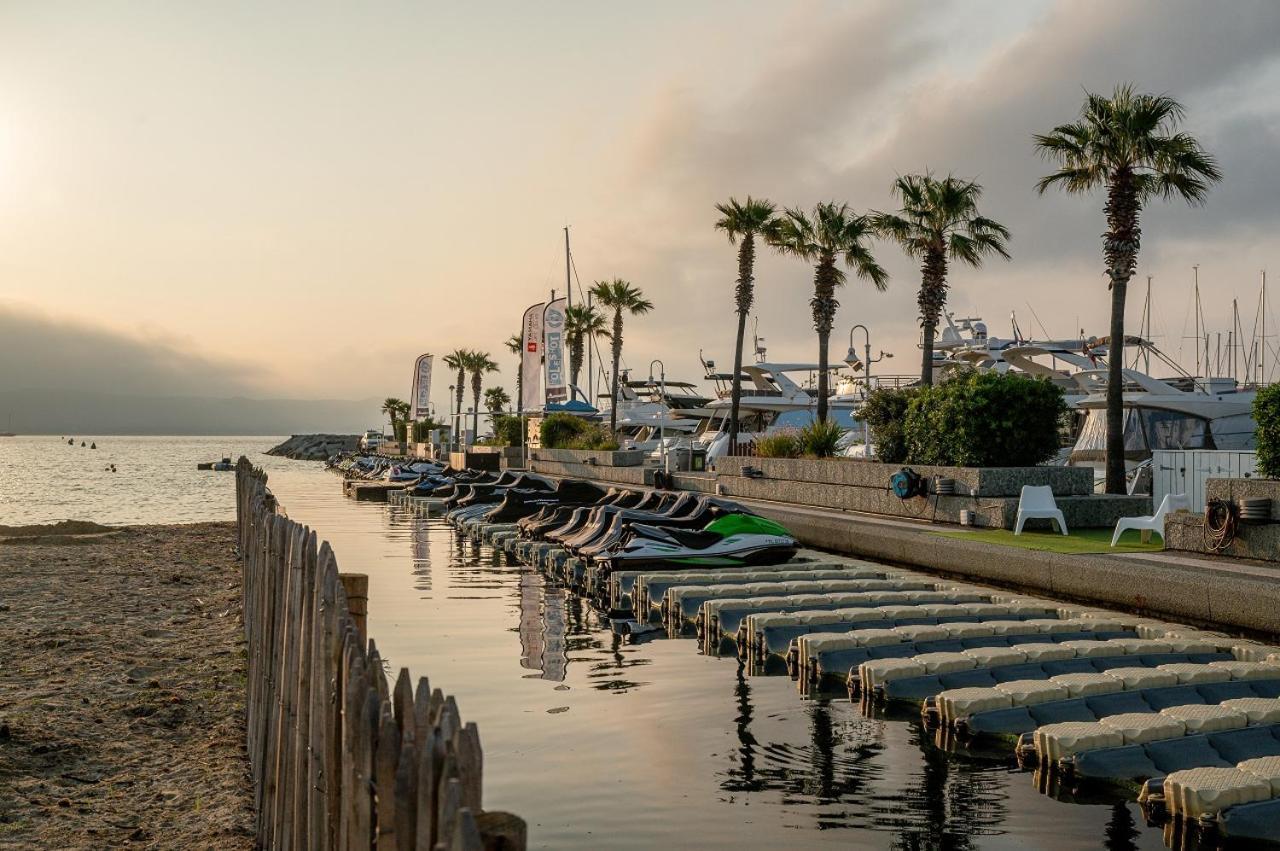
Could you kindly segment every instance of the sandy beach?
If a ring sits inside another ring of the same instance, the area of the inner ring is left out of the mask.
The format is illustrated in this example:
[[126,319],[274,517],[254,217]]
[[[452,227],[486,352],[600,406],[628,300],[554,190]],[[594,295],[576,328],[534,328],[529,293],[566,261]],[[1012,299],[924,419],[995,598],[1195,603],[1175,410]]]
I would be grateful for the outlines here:
[[89,848],[112,847],[245,849],[253,847],[252,795],[244,749],[244,661],[240,582],[233,523],[127,527],[116,531],[87,525],[20,529],[0,526],[0,848]]

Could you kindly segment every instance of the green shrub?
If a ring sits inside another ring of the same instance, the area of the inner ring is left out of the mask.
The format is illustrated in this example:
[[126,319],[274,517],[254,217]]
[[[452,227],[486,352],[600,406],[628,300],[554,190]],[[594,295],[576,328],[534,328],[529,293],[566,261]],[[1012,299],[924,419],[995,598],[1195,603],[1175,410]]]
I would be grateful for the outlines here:
[[869,395],[860,412],[860,416],[867,422],[876,459],[882,462],[899,464],[907,461],[907,446],[904,429],[908,404],[917,391],[913,388],[899,390],[879,389]]
[[606,426],[592,423],[582,418],[566,413],[554,413],[542,420],[540,431],[542,447],[554,449],[582,449],[606,451],[615,451],[619,446],[614,436]]
[[554,413],[544,418],[540,426],[540,433],[541,445],[546,448],[569,448],[569,443],[583,434],[589,425],[584,419],[567,413]]
[[796,458],[801,455],[802,449],[799,432],[793,429],[783,429],[772,434],[766,435],[756,440],[755,445],[757,456],[765,458]]
[[522,420],[519,416],[497,415],[492,419],[493,435],[492,445],[503,446],[518,446],[522,444]]
[[606,426],[599,424],[588,424],[587,428],[583,433],[571,440],[565,448],[582,450],[615,451],[619,448],[618,442]]
[[392,424],[393,432],[395,441],[403,446],[405,444],[408,425],[404,420],[398,420]]
[[1280,384],[1274,384],[1259,391],[1253,406],[1253,415],[1257,425],[1256,435],[1258,468],[1260,473],[1267,478],[1280,479]]
[[1061,390],[1045,380],[1009,373],[966,371],[958,374],[936,387],[919,389],[908,403],[904,424],[907,460],[916,464],[974,467],[1033,466],[1052,459],[1059,450],[1059,419],[1066,408]]
[[846,431],[834,421],[830,420],[824,422],[816,420],[801,429],[797,437],[802,454],[809,457],[822,458],[831,457],[837,452],[838,446]]

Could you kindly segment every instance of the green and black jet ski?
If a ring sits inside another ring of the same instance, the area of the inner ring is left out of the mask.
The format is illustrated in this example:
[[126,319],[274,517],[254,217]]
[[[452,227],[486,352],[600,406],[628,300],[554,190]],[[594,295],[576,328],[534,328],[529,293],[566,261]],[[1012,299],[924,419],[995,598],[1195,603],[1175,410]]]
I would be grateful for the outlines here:
[[625,536],[618,544],[596,557],[595,564],[611,569],[632,569],[642,567],[715,567],[780,564],[792,559],[799,545],[785,527],[773,521],[751,514],[727,514],[716,519],[700,530],[681,529],[633,523]]

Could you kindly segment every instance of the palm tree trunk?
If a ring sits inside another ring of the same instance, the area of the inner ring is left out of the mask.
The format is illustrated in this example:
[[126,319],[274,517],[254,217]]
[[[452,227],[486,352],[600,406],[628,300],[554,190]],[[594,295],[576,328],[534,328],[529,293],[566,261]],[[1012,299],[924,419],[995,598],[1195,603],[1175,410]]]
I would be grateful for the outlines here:
[[478,434],[478,420],[483,379],[481,372],[477,371],[472,375],[473,404],[472,421],[473,441]]
[[737,454],[739,429],[740,401],[742,393],[741,377],[746,318],[750,311],[753,300],[754,235],[746,232],[740,245],[738,258],[739,272],[735,294],[735,303],[738,319],[731,387],[731,409],[728,451],[729,456]]
[[569,339],[571,382],[573,387],[577,388],[584,355],[584,340],[582,335],[577,335]]
[[828,344],[838,303],[834,296],[836,281],[835,255],[824,255],[815,268],[815,293],[811,303],[815,330],[817,331],[819,346],[818,358],[817,419],[821,422],[826,422],[828,411]]
[[455,387],[456,393],[456,420],[450,424],[453,437],[458,447],[462,448],[463,435],[459,433],[465,430],[464,425],[465,421],[462,412],[465,393],[466,372],[465,368],[459,368],[457,380]]
[[1108,351],[1108,377],[1106,415],[1107,430],[1106,449],[1106,493],[1123,494],[1127,492],[1124,435],[1124,411],[1123,404],[1124,324],[1127,284],[1135,271],[1141,236],[1139,224],[1140,206],[1132,170],[1118,169],[1110,182],[1106,207],[1108,231],[1104,237],[1104,253],[1111,282],[1112,297]]
[[613,324],[612,347],[611,405],[610,418],[610,432],[616,432],[616,426],[617,414],[616,409],[619,396],[619,376],[623,323],[621,308],[616,308]]
[[922,350],[921,385],[926,387],[933,386],[933,353],[937,327],[946,298],[946,256],[940,251],[929,251],[922,267],[922,281],[918,299],[922,330]]
[[731,389],[731,411],[727,455],[738,455],[740,402],[742,393],[741,378],[746,314],[739,311],[738,316],[737,330]]

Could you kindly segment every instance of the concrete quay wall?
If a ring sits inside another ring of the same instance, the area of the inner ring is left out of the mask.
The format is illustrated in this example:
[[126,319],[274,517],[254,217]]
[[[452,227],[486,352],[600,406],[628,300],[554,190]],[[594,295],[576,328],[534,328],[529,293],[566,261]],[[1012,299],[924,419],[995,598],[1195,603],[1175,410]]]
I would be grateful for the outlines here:
[[914,529],[900,523],[752,500],[750,508],[787,526],[804,545],[871,559],[943,572],[979,581],[1196,623],[1280,635],[1280,574],[1224,560],[1220,566],[1205,562],[1185,563],[1161,553],[1139,556],[1100,554],[1063,554],[1013,548],[954,538],[942,538],[924,528]]

